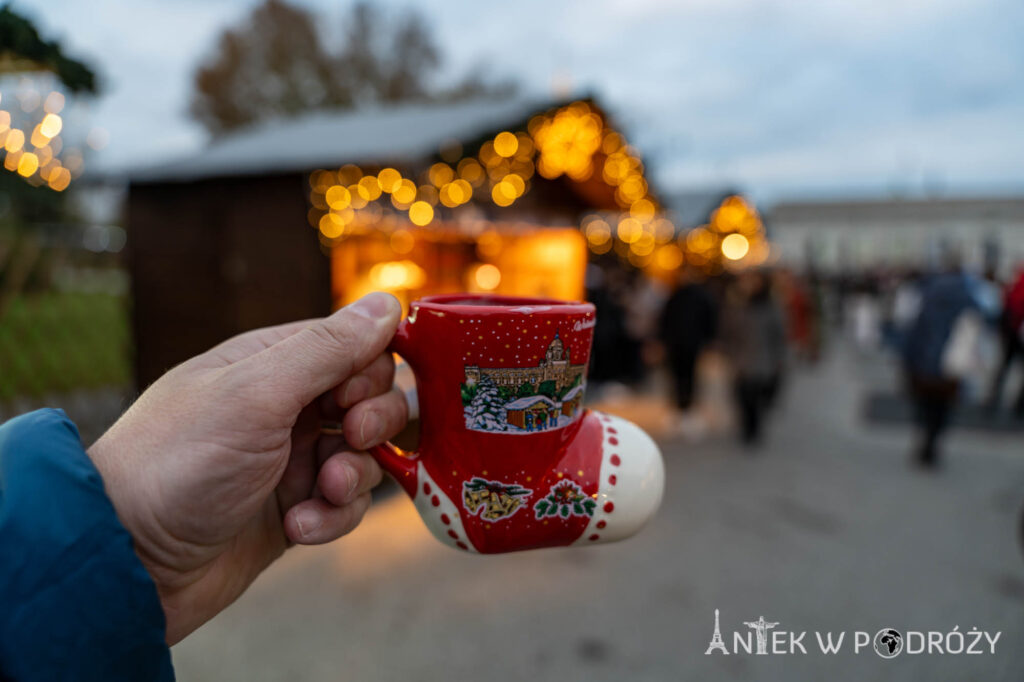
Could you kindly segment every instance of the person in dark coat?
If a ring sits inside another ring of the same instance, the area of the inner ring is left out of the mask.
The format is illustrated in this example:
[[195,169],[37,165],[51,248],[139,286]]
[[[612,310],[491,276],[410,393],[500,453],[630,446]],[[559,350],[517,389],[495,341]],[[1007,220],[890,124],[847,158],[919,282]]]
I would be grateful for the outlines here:
[[921,466],[934,467],[938,462],[938,443],[948,424],[960,387],[960,378],[949,374],[943,366],[943,359],[960,315],[971,308],[983,314],[987,312],[985,303],[979,297],[972,277],[960,269],[954,261],[946,271],[929,277],[923,285],[919,313],[908,331],[903,350],[903,361],[909,392],[915,408],[915,415],[921,431],[921,440],[915,459]]
[[0,426],[0,681],[160,682],[174,678],[168,646],[178,642],[229,605],[292,544],[326,543],[354,529],[369,505],[371,488],[382,480],[379,466],[364,450],[399,432],[408,417],[404,396],[391,389],[395,364],[387,349],[402,312],[395,297],[376,292],[324,319],[258,330],[235,337],[169,371],[142,394],[133,406],[86,452],[72,423],[59,410],[42,410],[17,417]]
[[781,381],[786,355],[786,333],[784,317],[780,307],[773,297],[770,280],[763,272],[747,271],[742,274],[731,292],[723,312],[721,326],[721,343],[723,351],[731,363],[734,375],[734,393],[739,414],[741,440],[746,444],[753,445],[761,441],[764,415],[774,398]]
[[704,285],[688,269],[683,268],[680,272],[678,285],[664,304],[659,323],[659,336],[665,350],[674,385],[676,403],[680,409],[687,410],[692,406],[696,390],[696,365],[700,353],[714,337],[717,319],[717,311],[714,301]]

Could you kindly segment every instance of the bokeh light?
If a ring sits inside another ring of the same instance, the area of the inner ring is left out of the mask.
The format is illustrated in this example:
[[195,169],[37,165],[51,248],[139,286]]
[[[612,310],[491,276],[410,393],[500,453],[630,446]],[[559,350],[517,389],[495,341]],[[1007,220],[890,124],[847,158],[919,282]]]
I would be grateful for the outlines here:
[[722,255],[731,260],[740,260],[748,253],[750,246],[748,239],[744,236],[736,233],[727,236],[722,240],[721,247]]

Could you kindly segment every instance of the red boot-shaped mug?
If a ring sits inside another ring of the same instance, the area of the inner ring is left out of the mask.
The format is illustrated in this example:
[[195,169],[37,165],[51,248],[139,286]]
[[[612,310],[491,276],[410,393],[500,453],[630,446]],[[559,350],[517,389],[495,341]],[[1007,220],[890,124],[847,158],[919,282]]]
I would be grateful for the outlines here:
[[582,407],[595,318],[594,305],[553,300],[465,294],[427,297],[412,303],[408,317],[402,322],[390,347],[409,363],[417,379],[421,429],[419,451],[410,454],[385,443],[371,452],[411,496],[422,519],[438,540],[469,552],[492,553],[618,540],[637,532],[654,513],[662,499],[664,472],[660,451],[648,435],[630,422]]

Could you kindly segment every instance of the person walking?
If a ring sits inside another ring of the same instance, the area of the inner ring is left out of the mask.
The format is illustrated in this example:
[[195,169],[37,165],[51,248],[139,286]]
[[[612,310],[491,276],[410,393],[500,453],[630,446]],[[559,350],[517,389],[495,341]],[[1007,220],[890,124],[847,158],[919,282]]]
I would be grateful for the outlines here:
[[974,278],[960,269],[958,262],[952,260],[945,272],[934,275],[924,283],[921,295],[920,311],[908,332],[903,349],[903,361],[908,390],[914,405],[915,414],[921,433],[920,442],[915,454],[915,462],[925,467],[937,467],[939,442],[948,425],[972,352],[970,345],[976,342],[976,334],[970,331],[973,325],[971,314],[983,317],[994,313],[980,294],[978,284]]
[[739,414],[741,440],[749,446],[761,442],[764,413],[769,406],[781,381],[786,353],[786,332],[782,311],[773,297],[769,279],[763,272],[749,271],[742,274],[734,287],[723,313],[721,328],[721,343],[723,351],[731,363],[734,374],[734,393]]
[[680,273],[678,285],[666,301],[660,317],[658,333],[665,350],[673,381],[676,404],[682,411],[692,408],[696,391],[696,365],[700,353],[714,336],[717,319],[717,313],[714,301],[702,283],[687,269],[683,268]]

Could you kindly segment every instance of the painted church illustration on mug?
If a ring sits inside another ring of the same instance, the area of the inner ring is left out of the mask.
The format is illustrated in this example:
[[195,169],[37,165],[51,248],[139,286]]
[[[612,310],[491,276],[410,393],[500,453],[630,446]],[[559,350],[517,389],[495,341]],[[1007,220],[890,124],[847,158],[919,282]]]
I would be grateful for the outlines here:
[[465,366],[465,379],[461,387],[467,429],[491,432],[528,433],[564,427],[581,412],[585,383],[585,364],[571,365],[569,350],[557,330],[538,366],[522,368]]

